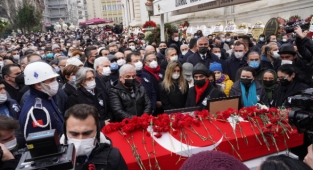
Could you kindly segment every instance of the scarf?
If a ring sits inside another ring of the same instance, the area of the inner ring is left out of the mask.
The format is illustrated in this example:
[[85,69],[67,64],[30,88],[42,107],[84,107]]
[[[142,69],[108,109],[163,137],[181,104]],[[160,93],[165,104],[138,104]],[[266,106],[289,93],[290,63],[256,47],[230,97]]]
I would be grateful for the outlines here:
[[253,106],[258,103],[257,95],[256,90],[256,84],[254,80],[249,88],[248,95],[248,99],[246,93],[246,89],[244,85],[240,82],[241,91],[242,93],[242,97],[244,105],[244,107],[251,106]]
[[223,73],[221,77],[219,80],[216,80],[216,83],[220,83],[225,82],[223,81],[227,78],[226,77]]
[[157,68],[153,69],[147,66],[144,66],[144,69],[154,76],[159,82],[160,78],[159,75],[160,71],[160,67],[158,64]]
[[196,96],[196,103],[198,103],[199,99],[200,101],[201,96],[204,92],[208,86],[210,81],[208,80],[207,80],[203,87],[199,87],[196,85],[195,84]]
[[267,72],[271,72],[274,76],[274,83],[271,87],[270,85],[269,87],[264,85],[264,81],[262,78],[262,85],[264,88],[267,94],[267,96],[269,99],[269,101],[272,101],[275,88],[276,88],[277,82],[277,73],[273,70],[266,70],[262,75],[263,78],[265,76],[263,75]]

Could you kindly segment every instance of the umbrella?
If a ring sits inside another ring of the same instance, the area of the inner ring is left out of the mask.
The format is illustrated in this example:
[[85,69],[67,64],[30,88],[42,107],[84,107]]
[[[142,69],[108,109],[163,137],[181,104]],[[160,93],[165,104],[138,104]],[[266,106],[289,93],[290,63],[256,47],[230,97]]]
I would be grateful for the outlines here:
[[79,24],[80,26],[85,25],[94,25],[108,23],[114,22],[111,20],[97,18],[93,18],[93,19],[88,20],[84,22],[80,22]]

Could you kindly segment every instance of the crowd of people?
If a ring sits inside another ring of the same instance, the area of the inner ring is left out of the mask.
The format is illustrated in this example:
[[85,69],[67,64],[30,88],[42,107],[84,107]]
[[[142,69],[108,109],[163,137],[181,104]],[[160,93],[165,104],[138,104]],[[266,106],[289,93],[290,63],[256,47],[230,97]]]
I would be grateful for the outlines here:
[[[61,143],[73,143],[77,151],[77,156],[84,157],[77,160],[78,167],[84,167],[87,162],[101,162],[101,156],[95,156],[99,153],[107,152],[106,147],[112,150],[108,156],[109,164],[100,166],[109,166],[114,169],[127,169],[125,162],[118,149],[112,147],[112,142],[100,132],[101,128],[113,122],[121,122],[124,118],[129,118],[147,113],[156,116],[169,110],[198,106],[205,108],[209,99],[241,96],[241,107],[253,106],[259,103],[272,107],[291,107],[289,97],[300,94],[302,90],[312,87],[313,65],[313,42],[300,27],[295,27],[295,35],[282,34],[279,38],[274,35],[266,37],[262,33],[257,41],[250,35],[226,34],[222,33],[203,36],[201,30],[185,39],[180,37],[178,31],[172,32],[167,42],[146,42],[143,34],[135,35],[131,33],[124,32],[118,35],[100,28],[87,28],[74,31],[35,33],[21,34],[1,40],[0,47],[0,65],[1,69],[0,92],[0,114],[5,116],[0,117],[5,123],[0,122],[0,138],[1,148],[14,149],[19,149],[25,146],[25,139],[29,133],[55,129],[61,137]],[[10,132],[3,135],[2,131]]]

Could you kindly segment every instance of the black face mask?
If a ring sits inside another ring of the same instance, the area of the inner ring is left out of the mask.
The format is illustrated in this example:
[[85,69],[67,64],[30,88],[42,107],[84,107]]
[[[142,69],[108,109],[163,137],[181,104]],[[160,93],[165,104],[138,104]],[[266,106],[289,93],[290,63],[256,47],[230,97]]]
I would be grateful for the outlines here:
[[208,47],[199,47],[199,53],[204,54],[206,54],[208,50]]
[[263,82],[264,86],[269,87],[273,86],[274,84],[274,80],[263,80]]
[[125,81],[124,85],[129,88],[134,86],[136,79],[125,79]]
[[251,85],[252,81],[252,79],[248,79],[240,78],[240,82],[246,87],[249,87]]
[[238,37],[236,36],[234,36],[234,40],[238,40]]
[[205,85],[206,81],[206,79],[201,79],[203,80],[194,80],[194,84],[199,87],[203,87]]
[[23,73],[21,74],[15,78],[15,82],[18,84],[23,84],[24,85],[25,84],[24,75]]
[[280,79],[280,84],[283,86],[288,86],[290,83],[291,82],[287,80],[289,79]]
[[116,53],[117,52],[114,51],[110,52],[110,54],[115,55]]
[[161,54],[165,55],[165,52],[166,48],[161,48],[160,51]]

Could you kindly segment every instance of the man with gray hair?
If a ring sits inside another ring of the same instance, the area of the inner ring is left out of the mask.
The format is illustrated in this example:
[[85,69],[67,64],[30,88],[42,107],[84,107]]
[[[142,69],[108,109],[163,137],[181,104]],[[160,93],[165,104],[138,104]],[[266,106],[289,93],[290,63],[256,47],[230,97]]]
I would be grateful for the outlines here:
[[136,81],[136,71],[134,66],[130,64],[125,64],[120,68],[119,73],[119,80],[114,83],[111,89],[110,94],[110,105],[113,113],[114,121],[120,122],[126,118],[130,118],[134,116],[140,116],[144,113],[151,113],[151,103],[144,87],[140,83]]
[[172,47],[168,48],[165,51],[165,56],[166,60],[164,60],[161,64],[160,62],[160,67],[165,70],[166,70],[166,68],[168,64],[169,63],[173,61],[178,61],[178,56],[177,52],[175,48],[170,48]]
[[104,91],[107,98],[109,98],[109,91],[112,83],[113,83],[110,77],[111,73],[111,67],[110,69],[111,62],[106,58],[108,57],[100,57],[96,59],[94,63],[94,70],[96,71],[96,75],[95,79],[97,86],[98,87]]
[[187,53],[189,50],[189,48],[187,44],[183,44],[180,46],[181,54],[179,57],[179,60],[182,64],[184,61],[184,57]]

